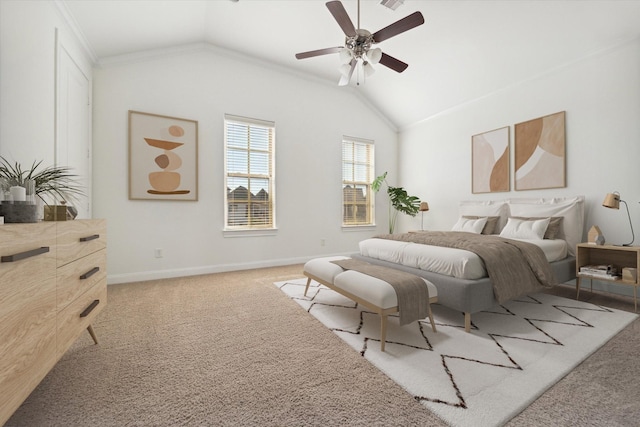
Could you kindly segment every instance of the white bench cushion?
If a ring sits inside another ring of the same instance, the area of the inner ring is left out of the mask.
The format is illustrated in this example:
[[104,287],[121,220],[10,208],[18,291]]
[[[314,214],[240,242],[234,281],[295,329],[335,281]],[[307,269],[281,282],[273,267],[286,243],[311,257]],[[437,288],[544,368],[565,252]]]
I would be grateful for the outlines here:
[[[332,283],[337,287],[383,309],[391,308],[397,306],[397,297],[394,288],[388,283],[380,279],[352,270],[347,270],[336,275]],[[437,289],[432,283],[423,278],[429,290],[429,298],[437,296]]]
[[303,271],[311,275],[330,283],[333,283],[336,276],[344,271],[341,267],[329,261],[349,259],[349,257],[343,256],[332,256],[330,257],[322,257],[313,259],[305,263]]

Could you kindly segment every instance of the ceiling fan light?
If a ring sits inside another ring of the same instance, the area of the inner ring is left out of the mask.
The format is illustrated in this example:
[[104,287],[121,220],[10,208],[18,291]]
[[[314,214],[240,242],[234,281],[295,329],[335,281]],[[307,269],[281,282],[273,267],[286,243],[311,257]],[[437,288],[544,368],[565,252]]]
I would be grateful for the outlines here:
[[382,56],[382,52],[380,48],[374,48],[376,49],[371,49],[367,51],[366,55],[370,63],[375,64],[377,64],[380,60]]
[[345,48],[344,48],[339,52],[339,56],[341,63],[345,64],[349,64],[353,56],[350,50]]
[[390,8],[390,9],[395,11],[398,7],[404,3],[404,0],[383,0],[379,3],[386,7]]
[[351,65],[349,64],[345,64],[341,66],[340,65],[339,70],[342,76],[348,77],[350,75],[351,71]]
[[365,77],[369,77],[373,75],[375,73],[375,69],[371,64],[370,62],[364,62],[363,65],[363,72],[365,76]]

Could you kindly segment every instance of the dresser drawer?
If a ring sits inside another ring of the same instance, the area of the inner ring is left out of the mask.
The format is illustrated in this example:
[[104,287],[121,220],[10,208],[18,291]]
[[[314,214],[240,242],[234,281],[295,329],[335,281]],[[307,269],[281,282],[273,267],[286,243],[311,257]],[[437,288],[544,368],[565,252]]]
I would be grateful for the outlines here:
[[106,220],[74,220],[58,222],[57,229],[58,234],[57,239],[57,266],[60,267],[92,253],[106,248],[106,230],[107,232]]
[[60,358],[81,333],[89,326],[100,311],[106,306],[107,296],[106,279],[103,279],[72,302],[68,306],[58,313],[57,320],[57,354]]
[[57,285],[57,306],[58,310],[63,310],[66,306],[100,281],[106,278],[106,250],[103,249],[67,264],[57,269],[56,279]]
[[57,360],[56,353],[56,343],[55,224],[7,224],[0,226],[0,286],[0,426],[4,423],[53,366]]
[[[20,282],[22,287],[30,287],[55,274],[56,258],[56,227],[46,224],[8,224],[0,226],[0,283],[11,283]],[[0,288],[0,301],[4,301],[8,297]]]
[[[52,300],[55,316],[55,300],[56,296],[55,281],[56,264],[55,255],[55,227],[45,226],[38,224],[27,224],[31,226],[7,224],[0,227],[0,328],[2,332],[0,342],[5,343],[9,341],[4,337],[12,337],[6,328],[12,329],[9,325],[22,319],[28,319],[27,323],[40,324],[39,316],[46,319],[51,309]],[[16,325],[27,335],[30,325]],[[0,357],[4,358],[5,353],[0,351]],[[36,310],[37,316],[31,313]],[[37,333],[38,327],[33,329]]]

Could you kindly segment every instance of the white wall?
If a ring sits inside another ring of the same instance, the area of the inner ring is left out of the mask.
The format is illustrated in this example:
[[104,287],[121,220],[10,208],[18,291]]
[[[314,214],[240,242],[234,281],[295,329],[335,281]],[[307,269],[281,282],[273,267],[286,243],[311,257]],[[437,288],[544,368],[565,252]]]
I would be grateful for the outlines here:
[[24,169],[30,167],[33,162],[42,160],[42,167],[55,165],[56,139],[56,56],[58,50],[65,49],[90,82],[92,70],[90,62],[82,46],[68,26],[60,11],[52,1],[29,1],[1,0],[0,5],[0,155],[12,162],[19,162]]
[[54,160],[54,64],[56,12],[52,5],[38,2],[1,1],[0,7],[0,155],[30,166],[32,161],[43,159],[45,163],[52,164]]
[[[203,47],[192,51],[172,54],[132,62],[116,63],[94,70],[94,201],[94,217],[107,218],[109,230],[108,261],[109,283],[302,262],[317,255],[355,252],[360,239],[385,231],[387,203],[379,197],[377,230],[343,231],[341,225],[341,135],[373,139],[376,144],[376,173],[386,171],[397,178],[397,133],[379,115],[360,100],[353,90],[319,82],[212,48]],[[223,232],[224,211],[223,118],[226,113],[276,122],[276,210],[278,231],[275,236],[245,237],[224,237]],[[186,202],[128,200],[127,111],[132,110],[197,120],[199,128],[199,202]],[[154,248],[163,248],[164,258],[154,258]]]
[[[640,244],[640,172],[638,165],[640,157],[640,40],[635,40],[585,58],[537,77],[444,112],[400,132],[399,153],[401,184],[430,203],[430,210],[425,216],[425,229],[450,229],[458,217],[458,201],[463,200],[501,199],[511,197],[546,197],[584,195],[586,199],[585,233],[594,224],[599,225],[609,243],[627,243],[631,238],[626,211],[606,209],[600,206],[606,193],[617,190],[628,203],[636,234],[636,244]],[[513,191],[513,124],[566,110],[567,188],[529,191]],[[510,125],[511,139],[511,192],[475,195],[471,193],[471,135]],[[404,217],[401,224],[404,229],[419,227],[419,217],[414,219]]]

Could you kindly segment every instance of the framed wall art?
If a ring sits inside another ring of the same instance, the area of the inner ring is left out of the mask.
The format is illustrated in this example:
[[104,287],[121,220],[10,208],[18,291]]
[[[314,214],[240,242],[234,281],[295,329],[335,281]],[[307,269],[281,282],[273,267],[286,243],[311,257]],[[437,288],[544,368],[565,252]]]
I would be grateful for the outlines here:
[[129,111],[129,199],[192,201],[198,201],[198,125],[197,121],[135,111]]
[[509,161],[510,153],[509,149],[510,141],[510,136],[509,127],[505,127],[472,136],[472,193],[506,192],[510,190],[509,169]]
[[515,190],[526,190],[556,188],[566,187],[565,119],[565,111],[556,113],[521,123],[515,125]]

